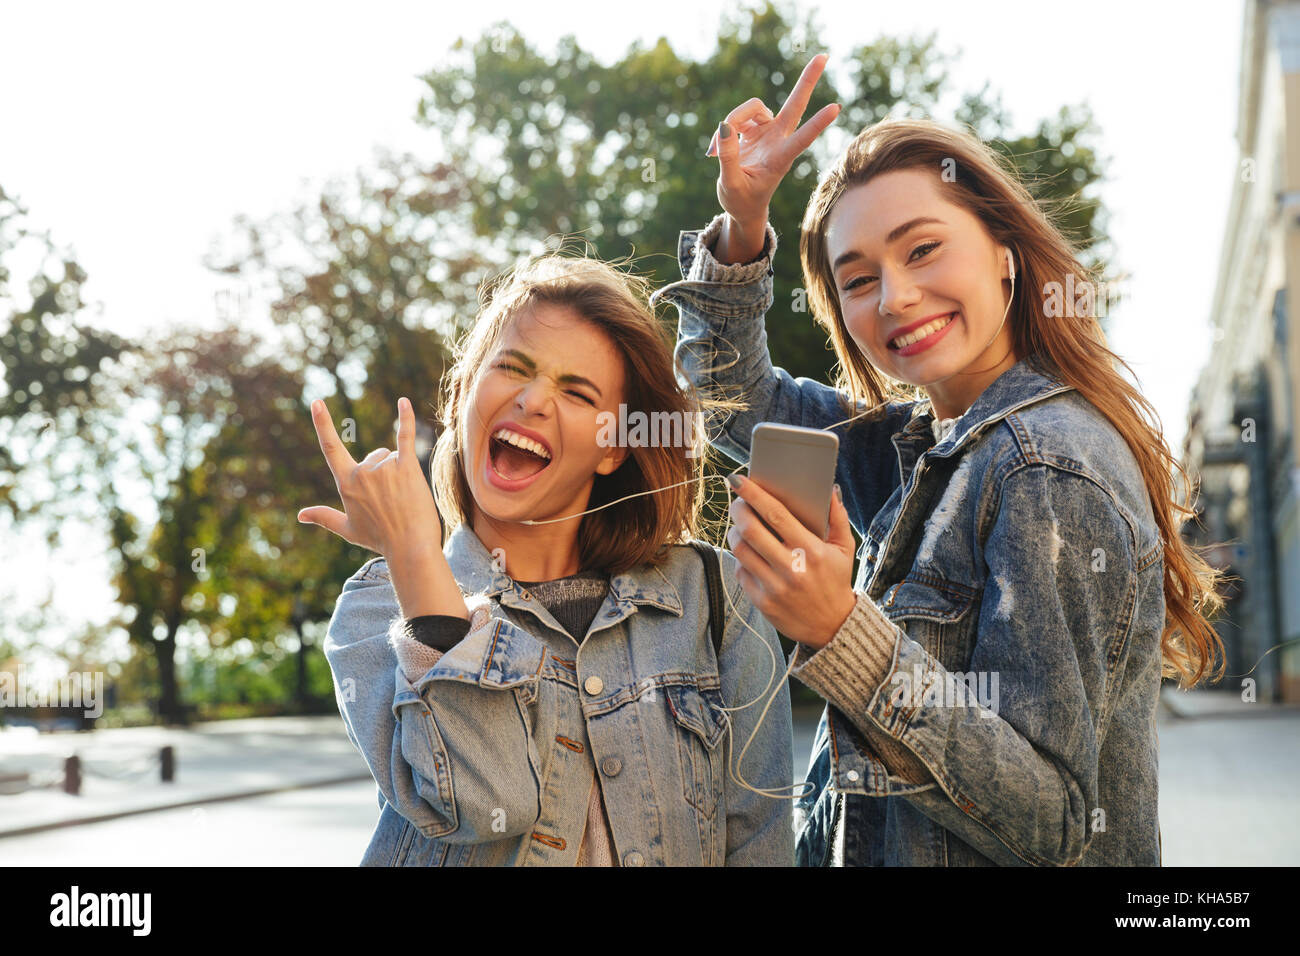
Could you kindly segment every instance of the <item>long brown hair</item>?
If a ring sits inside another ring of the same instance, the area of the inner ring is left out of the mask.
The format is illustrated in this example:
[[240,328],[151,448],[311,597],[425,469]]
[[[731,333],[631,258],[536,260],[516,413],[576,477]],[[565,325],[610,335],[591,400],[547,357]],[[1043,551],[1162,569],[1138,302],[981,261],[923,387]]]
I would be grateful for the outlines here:
[[1043,289],[1043,296],[1018,295],[1008,316],[1015,352],[1044,373],[1072,387],[1104,414],[1126,441],[1141,470],[1164,548],[1165,631],[1162,635],[1162,672],[1186,688],[1198,684],[1219,658],[1211,679],[1219,678],[1224,667],[1222,642],[1207,618],[1224,604],[1218,588],[1223,573],[1210,566],[1179,533],[1185,517],[1196,514],[1174,495],[1173,472],[1190,492],[1187,474],[1168,448],[1155,409],[1118,371],[1117,365],[1133,369],[1109,348],[1096,314],[1097,298],[1081,298],[1082,308],[1070,308],[1048,321],[1043,299],[1054,282],[1065,286],[1068,277],[1105,289],[1098,271],[1083,267],[1077,252],[1043,210],[1049,203],[1035,201],[1010,162],[968,132],[955,131],[928,120],[888,119],[864,129],[822,179],[809,201],[801,227],[800,250],[805,283],[815,318],[830,334],[838,359],[837,380],[848,415],[858,400],[873,408],[895,400],[915,400],[921,393],[885,379],[855,346],[845,325],[826,248],[825,229],[832,210],[845,191],[892,170],[928,168],[943,180],[945,198],[976,216],[996,243],[1013,249],[1017,278],[1026,290]]
[[639,412],[651,421],[680,423],[671,436],[682,438],[667,444],[633,445],[622,465],[608,475],[596,474],[587,508],[595,508],[625,496],[668,487],[582,516],[577,538],[581,569],[617,574],[640,564],[658,565],[666,557],[668,546],[697,537],[706,490],[702,480],[709,449],[702,426],[687,431],[686,420],[699,421],[704,409],[728,403],[702,397],[692,386],[679,384],[671,333],[648,304],[648,284],[645,279],[593,258],[551,254],[525,261],[480,290],[481,310],[475,323],[453,350],[454,362],[444,376],[440,414],[442,427],[431,466],[433,488],[446,534],[470,518],[472,497],[462,463],[465,410],[477,374],[513,319],[540,302],[570,308],[603,332],[621,355],[624,372],[624,399],[628,416]]

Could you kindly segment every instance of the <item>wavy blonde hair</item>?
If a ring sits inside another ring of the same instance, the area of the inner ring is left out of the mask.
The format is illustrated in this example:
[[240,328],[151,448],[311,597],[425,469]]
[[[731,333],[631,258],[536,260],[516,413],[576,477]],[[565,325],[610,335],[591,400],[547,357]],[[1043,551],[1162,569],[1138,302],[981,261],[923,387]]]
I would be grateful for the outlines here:
[[[1011,163],[970,133],[952,130],[926,119],[889,119],[868,127],[857,136],[813,192],[801,225],[800,252],[805,283],[815,320],[829,332],[838,360],[837,382],[847,415],[857,400],[874,407],[890,401],[913,401],[923,393],[883,378],[852,341],[844,322],[824,238],[828,217],[843,193],[886,172],[913,168],[955,171],[955,181],[944,181],[945,198],[976,216],[996,243],[1011,247],[1022,288],[1047,290],[1051,282],[1065,284],[1067,274],[1094,283],[1101,275],[1082,266],[1076,250],[1043,210],[1050,203],[1035,201]],[[1187,688],[1201,682],[1219,658],[1210,679],[1219,679],[1224,666],[1222,642],[1207,618],[1224,605],[1218,588],[1223,577],[1179,533],[1185,518],[1196,513],[1175,497],[1173,477],[1175,470],[1190,493],[1188,475],[1168,448],[1154,407],[1118,372],[1118,366],[1133,369],[1110,349],[1096,314],[1096,298],[1047,322],[1043,301],[1025,294],[1013,302],[1008,319],[1016,352],[1047,374],[1075,388],[1113,424],[1134,454],[1145,482],[1164,549],[1165,630],[1162,636],[1162,673]]]

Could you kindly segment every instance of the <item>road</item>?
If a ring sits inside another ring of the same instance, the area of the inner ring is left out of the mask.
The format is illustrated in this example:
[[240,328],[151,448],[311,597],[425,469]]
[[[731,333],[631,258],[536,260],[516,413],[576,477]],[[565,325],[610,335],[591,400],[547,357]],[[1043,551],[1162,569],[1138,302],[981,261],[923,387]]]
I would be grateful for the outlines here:
[[[0,838],[0,866],[51,865],[274,866],[278,865],[353,866],[360,860],[377,815],[375,784],[368,779],[146,813],[101,823],[63,827],[25,835]],[[1300,865],[1300,826],[1293,802],[1300,789],[1300,711],[1279,710],[1180,718],[1161,712],[1160,808],[1165,866]],[[803,773],[817,714],[811,711],[796,717],[795,766]],[[195,756],[179,764],[196,776]],[[21,798],[0,796],[0,827],[7,801]],[[53,792],[44,799],[78,800]]]

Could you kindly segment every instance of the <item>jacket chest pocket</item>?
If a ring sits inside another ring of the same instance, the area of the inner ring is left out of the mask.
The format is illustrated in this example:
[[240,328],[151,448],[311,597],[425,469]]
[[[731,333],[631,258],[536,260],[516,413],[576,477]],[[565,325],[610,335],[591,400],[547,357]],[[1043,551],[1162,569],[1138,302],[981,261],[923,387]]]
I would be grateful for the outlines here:
[[720,694],[716,691],[681,685],[667,685],[665,692],[669,708],[676,725],[676,742],[681,772],[682,794],[685,800],[708,819],[715,814],[724,780],[723,749],[719,745],[726,728],[726,719]]
[[974,590],[950,581],[934,573],[914,570],[904,580],[892,586],[882,594],[879,605],[887,616],[906,631],[908,635],[948,670],[964,669],[973,650],[977,615],[970,613],[977,600]]

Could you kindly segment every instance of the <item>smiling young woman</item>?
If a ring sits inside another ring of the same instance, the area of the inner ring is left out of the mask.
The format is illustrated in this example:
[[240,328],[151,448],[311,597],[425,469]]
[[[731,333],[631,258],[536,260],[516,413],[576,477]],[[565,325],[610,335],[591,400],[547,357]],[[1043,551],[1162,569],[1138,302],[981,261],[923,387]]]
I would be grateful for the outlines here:
[[[754,481],[740,481],[731,535],[743,587],[767,618],[798,644],[792,672],[827,700],[808,773],[813,792],[799,805],[798,859],[803,865],[1159,865],[1156,710],[1162,675],[1191,686],[1209,675],[1222,648],[1206,616],[1220,605],[1215,572],[1178,534],[1186,508],[1172,488],[1178,465],[1162,438],[1152,407],[1123,375],[1092,310],[1048,311],[1043,302],[1050,284],[1088,276],[1077,255],[1003,158],[973,136],[924,120],[888,120],[863,130],[824,175],[808,203],[799,238],[805,284],[816,321],[829,333],[840,365],[835,388],[773,368],[764,333],[777,237],[766,220],[769,199],[794,160],[838,115],[833,104],[799,125],[826,58],[811,61],[778,115],[753,98],[734,109],[717,131],[721,213],[704,231],[683,233],[679,245],[683,280],[655,293],[679,307],[679,347],[697,387],[747,395],[750,408],[721,422],[715,445],[743,465],[753,425],[763,420],[837,431],[840,449],[830,535],[819,541]],[[857,580],[851,584],[853,527],[862,539]],[[800,573],[791,573],[791,547],[801,549]]]
[[[344,583],[324,644],[345,726],[376,778],[381,813],[362,865],[451,866],[789,865],[794,862],[790,803],[792,736],[787,687],[772,688],[781,649],[774,630],[744,597],[731,555],[721,554],[721,583],[735,602],[714,645],[705,565],[694,547],[704,493],[702,437],[673,445],[618,445],[602,441],[601,416],[629,408],[638,413],[695,414],[699,396],[678,383],[669,334],[646,303],[644,283],[594,259],[548,256],[522,265],[500,281],[456,353],[442,393],[442,425],[432,467],[441,520],[413,452],[414,415],[402,399],[396,454],[380,448],[358,466],[343,450],[322,407],[312,411],[348,513],[306,508],[303,516],[380,553]],[[729,732],[750,745],[737,766],[724,739]],[[771,714],[745,705],[772,694]]]

